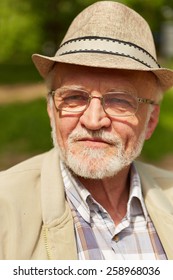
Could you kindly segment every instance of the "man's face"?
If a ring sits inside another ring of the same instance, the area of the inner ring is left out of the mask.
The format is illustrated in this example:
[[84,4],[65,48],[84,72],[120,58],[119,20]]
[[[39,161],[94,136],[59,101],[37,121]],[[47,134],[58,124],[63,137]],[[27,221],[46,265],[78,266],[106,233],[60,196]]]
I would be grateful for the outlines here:
[[[149,138],[154,130],[158,120],[159,111],[159,107],[145,104],[140,104],[136,114],[128,117],[117,117],[107,115],[103,109],[100,99],[94,97],[85,111],[81,113],[71,113],[63,111],[57,111],[53,104],[53,109],[48,103],[48,111],[53,128],[54,140],[58,145],[62,159],[71,170],[76,174],[82,177],[97,179],[101,179],[113,176],[128,166],[140,154],[144,141]],[[55,68],[56,73],[53,83],[53,90],[62,87],[67,87],[76,86],[90,93],[91,95],[100,97],[106,93],[114,90],[115,91],[127,92],[139,97],[155,99],[157,87],[156,79],[153,74],[145,72],[133,71],[101,69],[62,64]]]

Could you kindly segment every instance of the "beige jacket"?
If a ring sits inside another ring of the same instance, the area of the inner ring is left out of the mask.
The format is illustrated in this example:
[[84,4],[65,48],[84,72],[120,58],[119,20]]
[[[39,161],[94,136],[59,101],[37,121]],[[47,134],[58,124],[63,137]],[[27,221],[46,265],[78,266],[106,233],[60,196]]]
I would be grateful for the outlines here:
[[[68,260],[77,259],[76,247],[71,212],[64,196],[64,189],[59,168],[59,162],[57,153],[55,149],[45,154],[37,156],[0,173],[0,219],[1,223],[0,230],[0,259],[40,259],[66,259]],[[153,221],[165,250],[168,258],[173,260],[173,173],[140,163],[135,163],[141,178],[145,202],[150,215]]]

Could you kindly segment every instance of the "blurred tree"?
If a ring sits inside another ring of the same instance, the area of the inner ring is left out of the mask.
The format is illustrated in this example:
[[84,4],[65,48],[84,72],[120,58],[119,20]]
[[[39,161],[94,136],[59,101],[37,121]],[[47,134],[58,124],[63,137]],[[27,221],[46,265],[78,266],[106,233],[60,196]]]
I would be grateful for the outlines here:
[[1,40],[0,55],[0,63],[9,62],[7,61],[12,61],[20,63],[28,59],[28,53],[31,53],[34,49],[38,48],[41,42],[42,34],[40,22],[40,18],[37,14],[32,11],[32,7],[30,1],[26,0],[0,0],[0,36]]

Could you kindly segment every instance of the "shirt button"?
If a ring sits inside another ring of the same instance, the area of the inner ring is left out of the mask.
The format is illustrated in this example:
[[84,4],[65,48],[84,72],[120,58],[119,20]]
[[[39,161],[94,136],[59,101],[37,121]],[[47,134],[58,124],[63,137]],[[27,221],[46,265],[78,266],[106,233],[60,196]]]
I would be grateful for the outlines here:
[[113,238],[114,241],[117,242],[119,241],[119,237],[117,233]]

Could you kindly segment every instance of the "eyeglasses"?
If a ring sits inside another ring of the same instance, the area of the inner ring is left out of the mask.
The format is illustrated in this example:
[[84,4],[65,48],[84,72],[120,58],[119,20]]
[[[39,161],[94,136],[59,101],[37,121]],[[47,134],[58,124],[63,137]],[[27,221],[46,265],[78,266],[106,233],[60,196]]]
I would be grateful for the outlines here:
[[53,96],[55,106],[58,111],[63,111],[75,114],[83,112],[87,109],[92,99],[99,99],[101,103],[106,114],[113,116],[122,117],[126,117],[134,115],[137,111],[140,103],[150,104],[153,105],[158,105],[154,101],[150,99],[137,97],[129,93],[121,91],[112,91],[105,93],[102,97],[94,96],[90,95],[87,91],[79,89],[73,88],[63,87],[48,93]]

